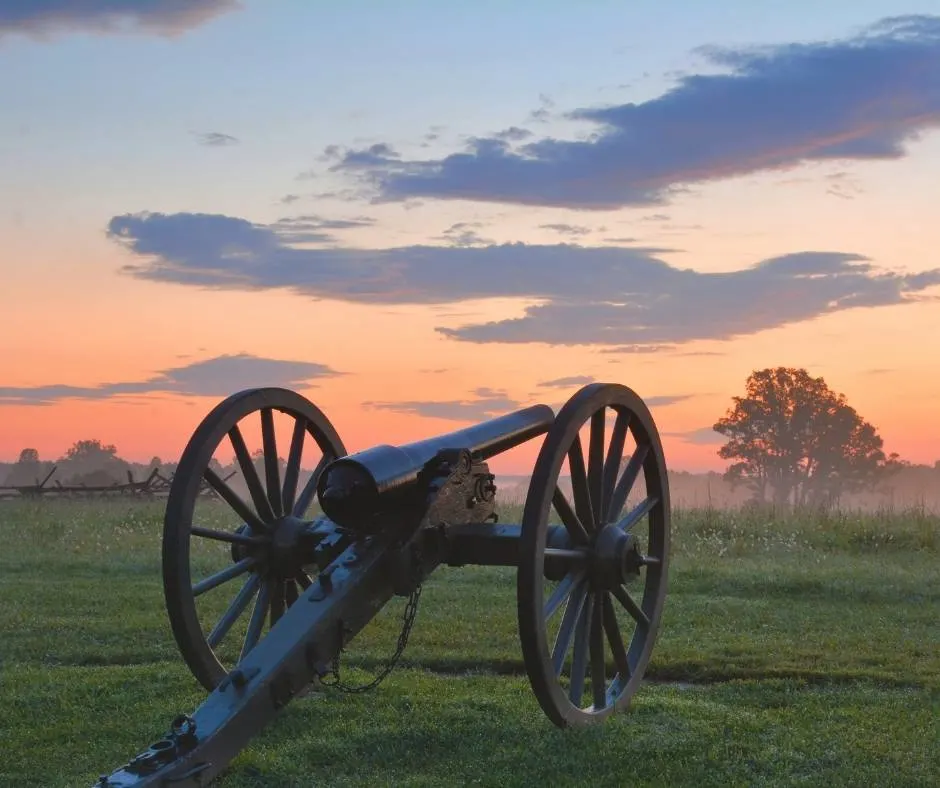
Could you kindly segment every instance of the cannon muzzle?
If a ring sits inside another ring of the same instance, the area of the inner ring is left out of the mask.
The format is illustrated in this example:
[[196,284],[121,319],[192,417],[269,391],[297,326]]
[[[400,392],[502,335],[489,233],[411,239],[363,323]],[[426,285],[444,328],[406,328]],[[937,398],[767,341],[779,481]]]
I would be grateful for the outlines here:
[[548,431],[554,420],[554,412],[547,405],[535,405],[461,430],[401,446],[379,445],[335,460],[325,468],[318,482],[318,498],[323,512],[334,522],[346,528],[368,530],[368,523],[384,509],[414,488],[422,471],[443,450],[467,450],[474,460],[483,461],[504,452]]

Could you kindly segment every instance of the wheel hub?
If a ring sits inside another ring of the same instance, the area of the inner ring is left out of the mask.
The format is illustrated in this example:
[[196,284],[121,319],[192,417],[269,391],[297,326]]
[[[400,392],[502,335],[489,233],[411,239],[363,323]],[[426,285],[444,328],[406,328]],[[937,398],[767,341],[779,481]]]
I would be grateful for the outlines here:
[[[289,515],[279,518],[269,525],[271,530],[263,535],[270,540],[256,546],[232,544],[232,561],[237,562],[251,556],[261,559],[268,569],[281,578],[292,578],[311,561],[307,529],[310,524],[306,521]],[[236,533],[246,536],[257,536],[254,531],[248,524],[243,524],[236,529]]]
[[299,572],[308,561],[304,547],[304,537],[308,523],[302,520],[288,515],[277,520],[273,524],[273,534],[269,549],[269,560],[272,570],[281,577],[292,577]]
[[612,589],[639,575],[643,560],[636,537],[614,525],[606,525],[597,536],[591,560],[591,578],[597,588],[604,589]]

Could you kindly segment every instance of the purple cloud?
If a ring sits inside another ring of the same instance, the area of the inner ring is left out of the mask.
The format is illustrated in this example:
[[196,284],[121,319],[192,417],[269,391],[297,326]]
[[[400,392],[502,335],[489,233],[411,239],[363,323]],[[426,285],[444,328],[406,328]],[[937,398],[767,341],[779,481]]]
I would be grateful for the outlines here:
[[940,268],[911,275],[878,270],[863,256],[851,253],[812,251],[777,256],[741,270],[708,273],[674,267],[657,257],[658,250],[638,247],[586,247],[570,244],[543,245],[415,246],[384,249],[300,248],[295,244],[317,240],[322,223],[298,221],[264,225],[222,215],[184,214],[128,214],[112,218],[107,233],[137,259],[125,267],[125,273],[138,278],[208,288],[246,290],[285,288],[306,296],[374,304],[446,304],[473,299],[516,297],[537,301],[519,317],[486,323],[438,327],[443,335],[470,342],[592,344],[618,348],[618,352],[645,352],[695,340],[724,340],[855,308],[904,304],[917,300],[921,291],[940,283]]
[[640,103],[576,109],[566,116],[592,124],[595,133],[582,140],[543,138],[513,147],[524,136],[510,131],[471,140],[466,150],[433,160],[405,160],[382,144],[346,152],[331,168],[362,180],[373,192],[377,203],[421,198],[453,199],[599,210],[664,203],[676,190],[708,181],[791,167],[807,162],[902,158],[907,144],[940,124],[940,17],[906,16],[886,19],[854,37],[842,40],[736,50],[705,46],[699,52],[727,73],[685,75],[669,92]]
[[4,0],[0,5],[0,35],[20,33],[42,38],[51,34],[76,31],[96,33],[112,33],[137,28],[139,32],[165,36],[177,35],[201,25],[216,17],[242,8],[242,4],[236,0]]
[[182,366],[159,371],[156,375],[144,380],[104,383],[97,386],[82,387],[65,384],[50,384],[33,387],[0,386],[0,405],[43,405],[65,399],[99,400],[122,396],[168,393],[202,396],[227,396],[235,391],[260,386],[279,386],[287,388],[310,388],[310,380],[343,374],[319,363],[265,358],[243,353],[216,357]]

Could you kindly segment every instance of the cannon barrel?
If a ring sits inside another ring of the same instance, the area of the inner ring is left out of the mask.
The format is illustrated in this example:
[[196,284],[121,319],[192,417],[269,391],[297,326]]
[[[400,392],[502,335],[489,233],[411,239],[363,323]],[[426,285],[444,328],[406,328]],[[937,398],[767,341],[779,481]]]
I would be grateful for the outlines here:
[[467,450],[475,460],[486,460],[547,432],[556,417],[548,405],[535,405],[506,415],[479,423],[464,429],[400,446],[380,445],[335,460],[326,467],[318,481],[317,492],[320,505],[326,516],[339,525],[351,528],[363,528],[383,507],[383,503],[412,488],[425,466],[442,450]]

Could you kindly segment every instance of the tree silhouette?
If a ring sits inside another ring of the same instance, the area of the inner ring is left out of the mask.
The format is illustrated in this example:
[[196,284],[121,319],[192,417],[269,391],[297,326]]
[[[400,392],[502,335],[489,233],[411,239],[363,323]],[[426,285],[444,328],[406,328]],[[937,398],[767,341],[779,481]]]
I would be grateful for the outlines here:
[[25,448],[21,450],[17,463],[23,465],[39,463],[40,459],[38,451],[34,448]]
[[63,460],[88,461],[98,461],[116,458],[117,450],[115,446],[110,444],[104,445],[97,439],[77,440],[67,451]]
[[77,440],[66,452],[65,456],[59,459],[60,474],[64,484],[104,485],[125,482],[129,464],[117,456],[117,450],[114,445],[101,443],[98,439]]
[[746,381],[746,396],[733,398],[734,406],[712,428],[729,440],[718,452],[719,456],[733,461],[724,475],[728,480],[749,483],[759,500],[765,500],[769,490],[776,504],[815,505],[836,501],[843,493],[859,489],[874,482],[882,471],[898,462],[895,454],[889,464],[882,450],[883,442],[876,429],[847,404],[845,397],[832,391],[821,377],[813,378],[803,369],[776,367],[753,372]]
[[12,486],[36,484],[52,470],[53,464],[49,462],[41,462],[38,451],[34,448],[23,448],[20,453],[17,462],[10,467],[3,484]]

